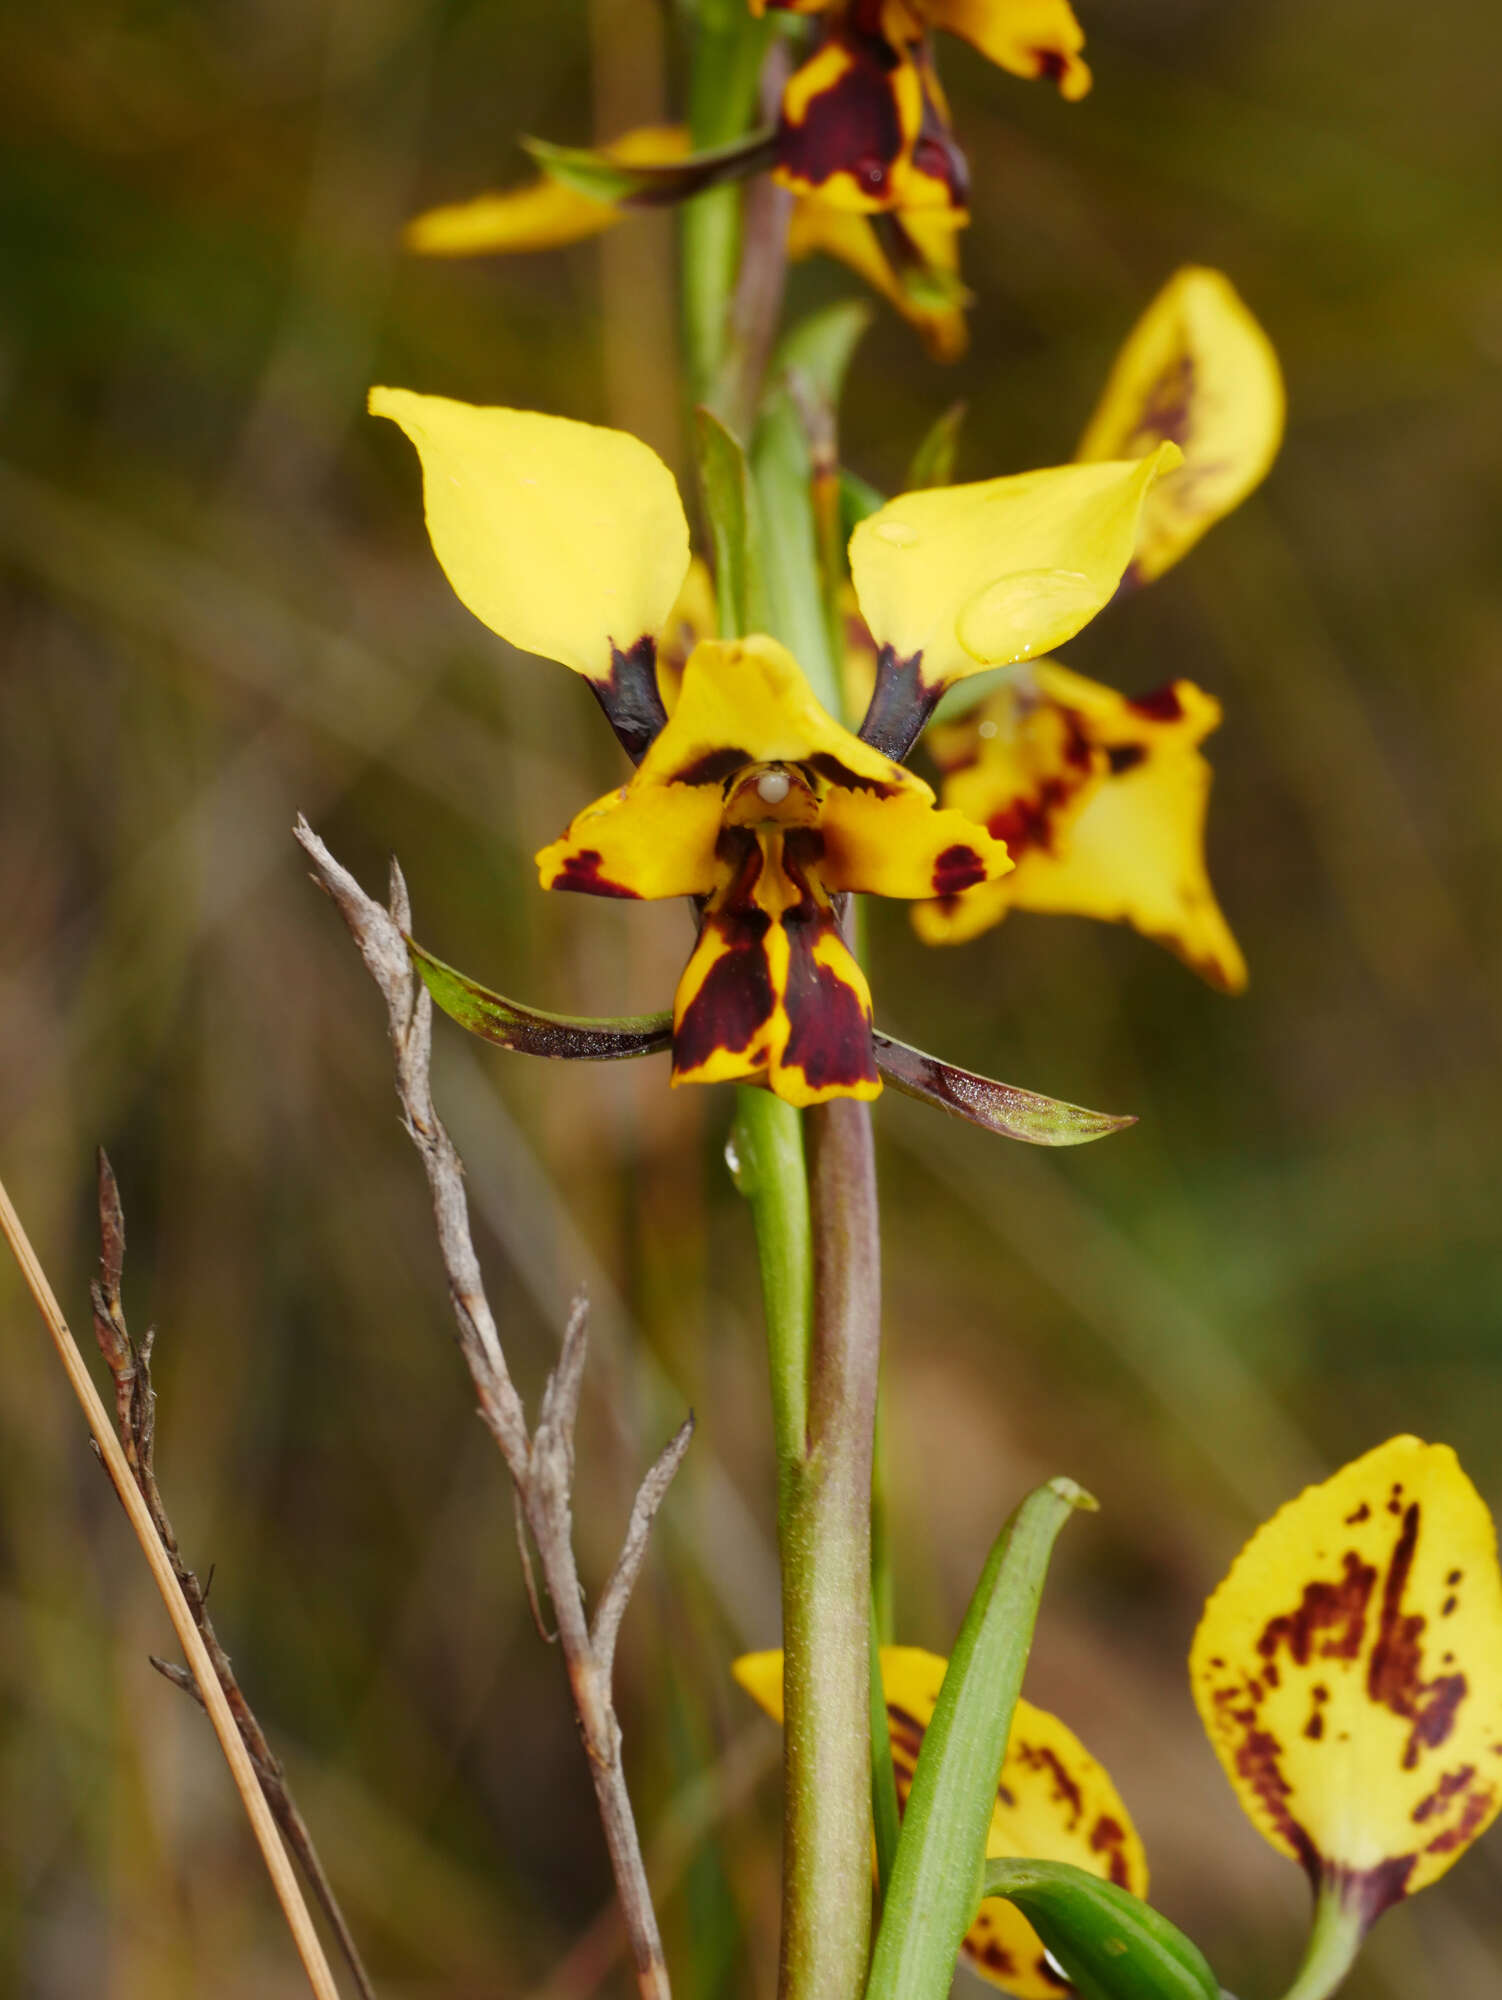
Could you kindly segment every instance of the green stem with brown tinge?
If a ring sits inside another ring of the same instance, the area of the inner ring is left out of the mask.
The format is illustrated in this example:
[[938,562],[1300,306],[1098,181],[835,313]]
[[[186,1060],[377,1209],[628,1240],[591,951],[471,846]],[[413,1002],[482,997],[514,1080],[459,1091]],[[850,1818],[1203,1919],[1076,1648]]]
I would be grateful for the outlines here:
[[1301,1967],[1283,2000],[1326,2000],[1337,1991],[1354,1964],[1369,1925],[1357,1910],[1345,1902],[1338,1893],[1327,1887],[1318,1892],[1313,1923]]
[[782,2000],[854,2000],[864,1986],[870,1933],[870,1505],[873,1433],[879,1353],[879,1237],[871,1121],[865,1104],[843,1099],[815,1107],[805,1115],[814,1269],[812,1336],[809,1355],[807,1432],[802,1452],[781,1466],[780,1536],[783,1572],[785,1769]]

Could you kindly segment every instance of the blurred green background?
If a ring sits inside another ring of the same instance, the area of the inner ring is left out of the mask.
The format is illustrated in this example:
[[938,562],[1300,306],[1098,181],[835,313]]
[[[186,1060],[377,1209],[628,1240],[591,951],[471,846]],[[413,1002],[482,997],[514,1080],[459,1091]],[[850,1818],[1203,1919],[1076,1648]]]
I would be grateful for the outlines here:
[[[557,1658],[536,1640],[520,1585],[506,1485],[454,1352],[419,1169],[397,1122],[377,998],[289,837],[300,808],[371,886],[399,852],[426,943],[502,989],[578,1011],[665,1005],[687,944],[682,913],[538,894],[528,857],[621,767],[583,685],[496,642],[453,601],[427,547],[409,448],[361,412],[372,379],[634,427],[684,470],[668,217],[647,217],[598,244],[507,263],[417,264],[398,249],[404,216],[519,174],[519,131],[584,142],[661,111],[676,91],[672,22],[648,0],[61,0],[0,21],[0,1167],[80,1331],[87,1329],[93,1146],[112,1152],[132,1234],[125,1295],[137,1332],[157,1323],[161,1478],[226,1643],[290,1770],[387,2000],[625,1992],[605,1861]],[[887,489],[940,409],[970,400],[961,477],[1066,458],[1127,325],[1181,261],[1225,267],[1274,336],[1290,382],[1291,431],[1269,486],[1177,571],[1085,632],[1069,662],[1133,692],[1187,673],[1225,700],[1210,841],[1217,887],[1254,968],[1250,994],[1226,1001],[1133,934],[1025,916],[951,957],[923,952],[894,905],[872,910],[873,982],[887,1024],[957,1060],[1143,1122],[1088,1152],[1045,1157],[884,1099],[889,1425],[900,1636],[944,1651],[989,1538],[1022,1489],[1054,1470],[1086,1480],[1104,1512],[1069,1529],[1050,1588],[1027,1691],[1078,1727],[1121,1784],[1150,1850],[1156,1895],[1246,2000],[1282,1990],[1303,1934],[1304,1884],[1244,1823],[1192,1715],[1182,1661],[1201,1602],[1254,1522],[1303,1482],[1401,1428],[1452,1441],[1494,1507],[1502,1503],[1498,1416],[1502,637],[1502,293],[1498,11],[1374,0],[1081,0],[1097,87],[1074,108],[947,43],[943,69],[975,171],[973,350],[944,372],[888,317],[859,353],[845,421],[848,459]],[[691,1402],[701,1426],[624,1636],[620,1707],[675,1972],[684,2000],[771,1993],[776,1958],[776,1734],[727,1681],[733,1653],[777,1640],[770,1450],[749,1224],[721,1163],[729,1096],[667,1090],[663,1063],[570,1070],[488,1050],[441,1031],[436,1086],[463,1151],[496,1304],[520,1380],[535,1393],[579,1282],[596,1302],[579,1521],[585,1574],[602,1578],[636,1473]],[[171,1636],[27,1298],[0,1261],[0,1991],[47,2000],[297,1995],[301,1980],[204,1719],[147,1665]],[[1352,2000],[1484,2000],[1502,1975],[1502,1834],[1381,1925]],[[841,295],[834,268],[802,268],[795,307]]]

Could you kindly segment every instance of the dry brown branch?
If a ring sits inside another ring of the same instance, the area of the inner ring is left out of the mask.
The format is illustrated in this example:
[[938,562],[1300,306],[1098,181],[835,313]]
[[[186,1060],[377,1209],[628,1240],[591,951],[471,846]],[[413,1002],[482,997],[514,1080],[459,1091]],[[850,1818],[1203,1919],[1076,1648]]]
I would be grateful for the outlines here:
[[463,1354],[476,1390],[482,1419],[495,1437],[511,1475],[553,1610],[643,2000],[669,2000],[670,1987],[621,1759],[621,1733],[610,1688],[615,1644],[627,1598],[639,1571],[651,1521],[686,1449],[694,1423],[690,1415],[647,1474],[636,1497],[624,1543],[590,1632],[572,1543],[574,1429],[587,1351],[587,1310],[581,1298],[570,1313],[558,1361],[546,1385],[532,1432],[507,1368],[470,1233],[462,1163],[433,1105],[430,1080],[431,1000],[414,975],[404,939],[411,928],[410,904],[400,869],[392,864],[389,909],[370,899],[302,819],[295,836],[315,866],[316,878],[334,901],[386,1003],[399,1103],[428,1179],[440,1249]]
[[[125,1457],[199,1632],[270,1809],[333,1930],[362,2000],[375,2000],[375,1992],[353,1936],[277,1758],[248,1703],[207,1611],[207,1591],[183,1558],[157,1484],[154,1462],[156,1396],[149,1367],[155,1332],[150,1329],[139,1344],[131,1336],[124,1315],[120,1291],[125,1245],[125,1225],[117,1182],[103,1149],[98,1154],[99,1211],[101,1234],[100,1275],[91,1288],[95,1335],[114,1383],[118,1430]],[[192,1674],[152,1655],[152,1665],[176,1686],[204,1703]]]
[[[116,1490],[157,1585],[230,1769],[316,2000],[339,2000],[338,1990],[261,1789],[258,1777],[182,1590],[127,1458],[50,1284],[4,1187],[0,1182],[0,1231],[9,1243],[86,1418],[98,1456]],[[107,1241],[106,1260],[115,1252]]]

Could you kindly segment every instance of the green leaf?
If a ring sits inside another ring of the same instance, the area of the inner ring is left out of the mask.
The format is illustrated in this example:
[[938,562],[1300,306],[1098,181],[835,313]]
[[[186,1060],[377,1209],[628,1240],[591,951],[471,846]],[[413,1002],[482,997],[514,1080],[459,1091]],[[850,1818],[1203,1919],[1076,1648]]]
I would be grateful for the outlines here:
[[900,1836],[900,1814],[892,1752],[890,1726],[880,1654],[882,1635],[873,1593],[870,1642],[872,1802],[879,1891],[883,1901],[888,1891]]
[[846,301],[812,314],[791,329],[780,344],[772,368],[773,379],[796,371],[805,378],[832,411],[838,408],[848,370],[858,344],[875,319],[874,308],[861,301]]
[[952,484],[960,432],[968,407],[964,401],[956,401],[937,418],[918,446],[908,470],[905,491],[942,487]]
[[918,1760],[866,1988],[866,2000],[945,2000],[959,1948],[975,1912],[982,1885],[985,1849],[997,1785],[1053,1543],[1072,1511],[1097,1504],[1072,1481],[1058,1477],[1025,1498],[995,1543],[966,1614]]
[[705,406],[695,410],[695,432],[699,471],[714,549],[721,636],[732,637],[763,629],[766,621],[760,601],[755,546],[755,510],[748,463],[740,440]]
[[872,1039],[879,1074],[898,1091],[962,1118],[996,1134],[1036,1145],[1064,1147],[1087,1143],[1136,1124],[1135,1115],[1104,1114],[999,1082],[950,1064],[875,1030]]
[[1039,1860],[998,1859],[987,1862],[982,1896],[1003,1896],[1021,1911],[1085,2000],[1219,2000],[1220,1985],[1200,1950],[1163,1916],[1138,1897],[1071,1864]]
[[748,177],[771,164],[776,134],[767,128],[670,163],[626,164],[599,150],[566,147],[529,136],[521,140],[523,146],[551,178],[589,199],[602,203],[647,206],[671,204]]
[[874,486],[846,468],[842,468],[840,474],[840,493],[842,526],[847,539],[861,521],[878,512],[886,503],[887,497],[879,492]]
[[632,1017],[596,1018],[564,1016],[529,1007],[488,990],[432,955],[408,936],[406,942],[411,959],[435,1003],[463,1027],[502,1048],[553,1059],[574,1060],[615,1060],[636,1058],[666,1049],[671,1042],[672,1018],[670,1013]]

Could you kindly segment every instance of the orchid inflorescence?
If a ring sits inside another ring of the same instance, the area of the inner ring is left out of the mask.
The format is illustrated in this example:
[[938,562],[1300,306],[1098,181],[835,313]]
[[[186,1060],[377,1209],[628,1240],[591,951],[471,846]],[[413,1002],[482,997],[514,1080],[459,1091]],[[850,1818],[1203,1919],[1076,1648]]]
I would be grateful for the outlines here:
[[[1222,719],[1218,700],[1178,673],[1130,695],[1084,677],[1055,655],[1100,613],[1165,574],[1259,485],[1282,441],[1284,389],[1273,345],[1225,276],[1194,265],[1173,275],[1129,334],[1068,463],[952,484],[952,451],[920,453],[911,489],[888,501],[839,466],[833,418],[795,355],[742,401],[763,429],[793,412],[791,486],[702,407],[700,467],[713,549],[697,556],[674,475],[645,444],[613,428],[382,386],[369,399],[417,448],[432,548],[459,598],[494,635],[585,678],[632,769],[536,855],[542,887],[624,900],[684,900],[695,936],[669,1012],[627,1019],[562,1017],[500,995],[406,941],[430,995],[460,1023],[502,1047],[571,1060],[670,1054],[672,1084],[734,1084],[779,1116],[877,1097],[885,1081],[1010,1137],[1072,1145],[1132,1123],[990,1081],[906,1046],[878,1023],[849,912],[855,894],[907,901],[922,943],[958,947],[1019,909],[1130,924],[1228,995],[1245,987],[1246,961],[1211,888],[1204,841],[1211,772],[1200,746]],[[1491,1517],[1449,1449],[1398,1436],[1304,1493],[1255,1534],[1208,1605],[1189,1655],[1194,1701],[1238,1798],[1260,1832],[1305,1869],[1316,1898],[1309,1952],[1287,2000],[1325,2000],[1381,1912],[1439,1877],[1502,1808],[1502,1584]],[[1019,2000],[1217,2000],[1220,1987],[1198,1950],[1147,1906],[1146,1847],[1114,1782],[1064,1722],[1017,1696],[1051,1537],[1087,1495],[1059,1480],[1025,1500],[994,1548],[950,1660],[907,1645],[874,1650],[870,1798],[882,1915],[865,2000],[938,2000],[957,1956]],[[769,67],[776,116],[707,149],[678,124],[639,129],[591,153],[535,144],[542,180],[420,215],[407,240],[429,255],[540,249],[602,232],[639,207],[692,201],[763,171],[792,198],[775,256],[827,249],[860,271],[948,358],[966,339],[956,235],[969,217],[969,177],[935,67],[930,31],[949,30],[1018,77],[1050,77],[1071,102],[1091,87],[1079,26],[1065,0],[753,0],[739,27],[797,42],[797,56]],[[807,1296],[768,1302],[783,1509],[824,1476],[813,1410],[815,1279],[787,1247],[813,1214],[800,1137],[781,1158],[792,1234],[762,1263]],[[798,554],[825,622],[798,635],[754,578],[756,537],[785,505],[807,527]],[[820,1684],[791,1626],[787,1651],[742,1659],[735,1676],[767,1712],[808,1734]],[[811,1541],[784,1511],[784,1584],[810,1585]],[[845,1581],[864,1592],[869,1522]],[[790,1858],[787,1913],[810,1888]],[[709,366],[697,386],[712,405],[725,375]],[[907,767],[927,754],[936,783]]]

